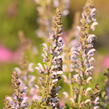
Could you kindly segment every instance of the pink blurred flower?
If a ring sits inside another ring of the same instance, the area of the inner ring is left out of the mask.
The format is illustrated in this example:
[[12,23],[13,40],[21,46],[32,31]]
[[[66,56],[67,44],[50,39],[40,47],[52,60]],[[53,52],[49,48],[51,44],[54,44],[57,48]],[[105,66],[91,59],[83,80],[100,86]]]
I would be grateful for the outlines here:
[[64,100],[61,100],[59,103],[60,108],[64,108],[65,107],[65,103]]
[[105,57],[103,61],[103,66],[107,68],[109,68],[109,56],[107,57]]
[[13,61],[13,57],[14,53],[10,50],[9,49],[4,47],[5,46],[0,45],[0,62],[6,62]]
[[9,49],[2,45],[0,45],[0,63],[18,63],[19,61],[20,59],[21,61],[22,53],[21,48],[20,48],[15,51],[13,51]]

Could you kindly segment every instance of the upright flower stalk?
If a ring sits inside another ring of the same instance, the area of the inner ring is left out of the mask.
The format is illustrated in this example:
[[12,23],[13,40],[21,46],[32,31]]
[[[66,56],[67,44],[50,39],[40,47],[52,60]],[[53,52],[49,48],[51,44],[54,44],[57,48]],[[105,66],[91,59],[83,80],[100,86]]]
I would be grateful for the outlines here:
[[[77,42],[72,48],[72,57],[71,55],[72,63],[72,79],[73,97],[72,95],[74,107],[77,107],[82,109],[86,107],[89,108],[89,107],[95,109],[99,109],[99,89],[97,85],[94,89],[90,87],[90,82],[92,79],[93,72],[94,68],[93,64],[94,60],[94,54],[95,50],[93,46],[93,41],[95,37],[95,35],[90,33],[95,30],[95,26],[97,25],[96,18],[95,19],[96,10],[94,6],[94,0],[87,0],[85,7],[84,7],[80,21],[80,26],[78,26],[79,32],[79,38]],[[94,94],[93,91],[93,90],[96,90]],[[92,96],[94,97],[91,97]]]
[[62,35],[62,24],[61,19],[62,17],[61,12],[58,8],[56,12],[56,17],[54,18],[52,32],[51,30],[50,36],[50,40],[47,42],[49,42],[48,45],[44,43],[43,46],[44,46],[43,51],[43,55],[42,53],[43,59],[43,64],[45,65],[43,65],[39,63],[37,68],[36,66],[36,68],[40,74],[40,79],[39,84],[40,84],[39,86],[42,92],[41,93],[41,98],[40,102],[41,108],[48,108],[48,106],[52,108],[53,109],[58,109],[59,107],[59,99],[57,95],[58,95],[58,92],[60,88],[60,85],[58,84],[60,79],[61,79],[61,75],[63,72],[63,58],[62,53],[63,43],[61,35]]
[[26,93],[27,86],[26,88],[25,86],[21,79],[19,79],[19,75],[15,72],[13,72],[12,77],[12,83],[14,90],[14,95],[13,93],[12,97],[6,97],[5,101],[6,100],[5,108],[3,109],[28,109],[28,100],[26,96],[27,96]]
[[30,109],[30,108],[34,101],[36,101],[38,98],[38,88],[36,84],[35,83],[35,78],[36,78],[35,76],[30,74],[30,73],[34,72],[33,63],[29,63],[29,65],[26,59],[25,55],[27,55],[27,53],[26,52],[30,50],[33,47],[31,47],[29,42],[31,42],[23,37],[20,37],[21,40],[20,40],[23,46],[24,47],[20,50],[22,50],[21,54],[22,52],[21,60],[20,58],[19,64],[20,68],[18,67],[17,66],[12,74],[12,85],[14,90],[12,96],[7,96],[5,99],[5,105],[4,109]]

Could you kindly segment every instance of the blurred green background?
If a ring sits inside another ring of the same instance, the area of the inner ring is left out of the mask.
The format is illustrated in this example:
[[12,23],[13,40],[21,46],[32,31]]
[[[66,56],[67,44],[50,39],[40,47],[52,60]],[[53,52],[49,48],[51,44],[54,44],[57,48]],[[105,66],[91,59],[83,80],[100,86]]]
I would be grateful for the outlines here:
[[[38,16],[38,14],[36,10],[36,6],[33,0],[0,0],[0,44],[1,48],[5,48],[10,51],[14,53],[19,49],[20,42],[18,36],[20,31],[22,31],[25,36],[26,37],[32,40],[32,44],[36,46],[39,51],[40,51],[42,40],[42,39],[37,37],[35,33],[38,27],[38,22],[36,21]],[[109,56],[109,14],[108,15],[109,9],[109,0],[95,0],[95,2],[97,10],[97,19],[99,24],[97,28],[95,33],[97,36],[96,46],[97,50],[97,54],[96,59],[97,61],[96,66],[99,67],[96,71],[97,72],[101,72],[96,74],[102,75],[100,73],[104,71],[100,68],[102,68],[103,60]],[[17,65],[17,63],[12,61],[13,62],[9,62],[5,61],[7,62],[0,62],[0,108],[4,107],[3,106],[3,102],[4,98],[6,95],[10,95],[12,93],[11,84],[11,73],[13,70]],[[71,17],[73,17],[73,13],[78,12],[76,11],[81,11],[84,4],[85,0],[71,0],[71,13],[72,11]],[[35,60],[30,60],[36,62],[40,61],[40,56],[36,56]],[[99,79],[98,77],[98,81],[101,81],[102,79],[103,78]],[[40,55],[40,54],[41,53],[37,54]]]

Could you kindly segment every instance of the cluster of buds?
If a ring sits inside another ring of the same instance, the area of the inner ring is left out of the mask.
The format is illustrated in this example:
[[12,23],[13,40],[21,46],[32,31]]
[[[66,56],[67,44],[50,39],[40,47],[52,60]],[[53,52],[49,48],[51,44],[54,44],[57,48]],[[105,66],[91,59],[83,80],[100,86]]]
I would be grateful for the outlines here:
[[50,34],[50,38],[48,45],[47,44],[43,44],[44,48],[43,46],[43,55],[42,53],[43,58],[44,66],[43,65],[39,63],[37,68],[36,66],[36,68],[41,75],[40,76],[40,80],[39,82],[42,90],[43,88],[44,90],[41,95],[43,95],[45,96],[42,96],[42,100],[40,100],[43,105],[43,106],[48,107],[46,106],[50,106],[54,109],[58,109],[59,107],[59,97],[58,99],[57,94],[60,88],[61,88],[58,84],[58,83],[61,78],[61,74],[63,74],[63,58],[62,54],[63,50],[62,51],[63,47],[63,41],[61,35],[62,37],[62,29],[61,16],[62,18],[61,13],[61,12],[58,8],[56,12],[56,17],[54,18],[52,32]]
[[[96,10],[93,4],[93,0],[88,0],[86,4],[82,13],[82,17],[80,21],[80,26],[78,27],[80,32],[79,37],[80,37],[78,42],[80,43],[75,46],[77,47],[73,47],[72,50],[72,61],[74,64],[73,63],[73,67],[72,69],[76,72],[80,73],[81,76],[91,76],[93,73],[93,67],[94,69],[93,64],[94,58],[93,58],[95,50],[93,47],[93,40],[95,39],[95,35],[94,34],[90,34],[90,30],[91,31],[95,30],[95,25],[97,25],[96,19],[95,18]],[[79,68],[81,69],[78,69]]]
[[53,0],[53,6],[57,8],[60,7],[64,8],[63,9],[62,13],[64,17],[65,16],[69,14],[70,2],[70,0]]
[[45,36],[49,36],[50,28],[49,30],[50,26],[51,28],[52,22],[51,20],[54,15],[55,11],[54,13],[54,9],[58,7],[62,7],[63,9],[63,15],[65,15],[65,16],[69,14],[70,0],[43,0],[45,1],[41,0],[35,0],[35,2],[37,5],[37,9],[39,16],[38,20],[39,26],[39,28],[36,32],[38,37],[42,37],[46,40],[47,37]]

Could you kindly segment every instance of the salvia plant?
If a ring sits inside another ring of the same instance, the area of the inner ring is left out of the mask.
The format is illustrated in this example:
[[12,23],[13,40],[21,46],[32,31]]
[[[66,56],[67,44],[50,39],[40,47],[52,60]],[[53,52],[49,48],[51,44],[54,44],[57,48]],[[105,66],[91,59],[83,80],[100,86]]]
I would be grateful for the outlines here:
[[[39,12],[39,31],[43,33],[38,34],[45,37],[47,35],[46,39],[46,43],[41,44],[43,48],[42,58],[43,56],[42,62],[37,64],[37,66],[33,63],[26,63],[26,67],[24,64],[20,65],[20,68],[16,68],[12,74],[12,85],[14,89],[12,96],[7,96],[5,99],[5,104],[4,109],[108,109],[109,101],[109,80],[106,81],[106,85],[105,90],[100,89],[99,84],[94,83],[93,75],[94,73],[94,54],[95,50],[93,42],[96,37],[93,33],[97,24],[96,17],[96,9],[94,6],[94,0],[87,0],[80,18],[80,25],[75,27],[75,31],[69,34],[70,38],[67,41],[63,39],[64,36],[62,20],[62,16],[69,14],[69,0],[63,0],[59,2],[58,0],[34,0],[38,5],[37,9]],[[52,6],[57,8],[55,17],[53,17],[53,13],[51,12]],[[37,72],[37,78],[30,73]],[[70,36],[75,36],[76,38],[74,40]],[[106,72],[107,77],[109,78],[109,74]],[[66,4],[64,9],[63,7],[65,3]],[[61,6],[63,9],[60,9]],[[47,9],[47,13],[45,12]],[[23,62],[25,62],[25,58],[24,60]]]

